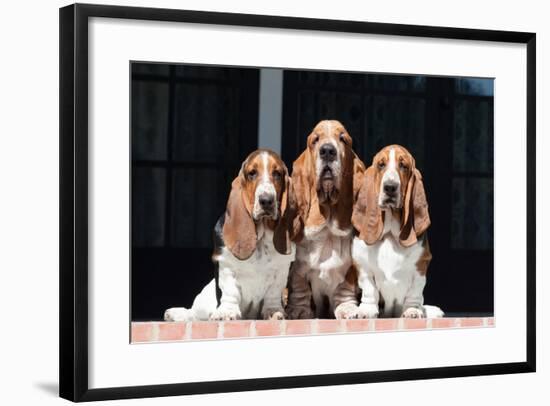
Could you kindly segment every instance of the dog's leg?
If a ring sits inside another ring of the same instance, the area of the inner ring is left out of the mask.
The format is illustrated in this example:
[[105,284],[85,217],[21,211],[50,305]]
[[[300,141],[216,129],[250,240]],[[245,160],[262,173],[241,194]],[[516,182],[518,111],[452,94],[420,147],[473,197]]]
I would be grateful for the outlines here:
[[208,320],[210,316],[215,310],[217,306],[215,281],[216,280],[212,279],[195,299],[192,306],[193,313],[194,313],[197,320]]
[[311,302],[312,294],[311,287],[307,279],[308,266],[303,262],[296,260],[292,265],[290,270],[288,282],[288,303],[286,309],[287,316],[291,319],[304,319],[313,318],[313,312],[311,306]]
[[423,305],[423,290],[426,283],[426,278],[424,275],[420,275],[418,272],[414,272],[412,284],[405,296],[402,308],[403,310],[401,316],[407,318],[422,318],[426,316],[424,312]]
[[374,279],[374,274],[364,267],[358,267],[358,285],[361,290],[361,301],[358,312],[358,318],[377,318],[379,315],[379,307],[380,295]]
[[285,318],[285,312],[283,306],[283,292],[286,286],[288,279],[288,271],[290,264],[286,265],[283,265],[282,269],[276,269],[270,270],[274,275],[274,280],[268,288],[264,297],[262,312],[262,317],[265,319],[275,319],[280,320]]
[[333,294],[334,317],[337,319],[349,319],[358,318],[358,308],[357,304],[358,290],[357,271],[355,267],[351,266],[347,272],[344,281],[338,285]]
[[195,298],[192,307],[188,309],[183,307],[167,309],[164,314],[164,321],[183,321],[208,320],[211,313],[215,310],[217,305],[215,289],[215,281],[214,279],[209,282]]
[[222,293],[219,306],[210,316],[210,320],[236,320],[241,318],[240,301],[241,303],[241,293],[235,275],[235,270],[228,266],[223,266],[220,263],[219,272],[219,286]]

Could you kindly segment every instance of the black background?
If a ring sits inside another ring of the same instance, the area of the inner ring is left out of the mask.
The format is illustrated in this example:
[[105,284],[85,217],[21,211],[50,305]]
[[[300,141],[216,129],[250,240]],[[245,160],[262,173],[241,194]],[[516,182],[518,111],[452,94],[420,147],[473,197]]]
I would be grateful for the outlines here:
[[[342,121],[354,139],[354,149],[368,167],[375,152],[385,145],[399,143],[411,151],[424,178],[432,222],[429,232],[430,244],[434,257],[428,272],[428,282],[424,292],[425,302],[441,306],[448,313],[493,313],[493,102],[492,81],[438,77],[345,73],[285,70],[283,87],[282,157],[290,168],[293,161],[304,148],[307,135],[320,119],[333,118]],[[133,63],[131,100],[132,154],[132,275],[131,286],[132,320],[160,320],[165,309],[174,306],[190,306],[194,297],[211,278],[212,227],[224,209],[231,181],[236,175],[243,159],[258,146],[258,111],[259,69]]]

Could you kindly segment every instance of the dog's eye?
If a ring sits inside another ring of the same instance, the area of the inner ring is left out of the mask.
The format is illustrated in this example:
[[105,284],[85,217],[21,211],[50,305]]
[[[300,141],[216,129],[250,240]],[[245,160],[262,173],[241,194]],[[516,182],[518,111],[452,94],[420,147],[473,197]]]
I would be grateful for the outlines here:
[[319,136],[317,135],[315,135],[312,141],[312,145],[316,145],[319,140]]
[[280,180],[282,176],[281,174],[282,173],[277,170],[273,171],[272,175],[275,180]]
[[377,165],[380,170],[384,169],[386,165],[384,161],[379,161]]
[[408,170],[408,166],[405,163],[401,162],[399,164],[399,168],[404,171]]
[[253,169],[249,171],[247,176],[249,180],[253,180],[255,179],[257,175],[257,171],[254,169]]
[[342,143],[347,144],[347,139],[346,141],[345,134],[343,133],[341,133],[339,138],[341,142],[344,142]]

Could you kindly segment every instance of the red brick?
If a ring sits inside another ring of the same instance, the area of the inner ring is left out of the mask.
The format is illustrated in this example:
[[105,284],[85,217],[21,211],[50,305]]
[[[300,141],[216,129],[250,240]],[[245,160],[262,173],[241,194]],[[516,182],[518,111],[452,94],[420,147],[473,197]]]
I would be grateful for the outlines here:
[[152,337],[152,331],[154,323],[131,323],[131,343],[142,342],[147,342],[151,341]]
[[183,340],[185,337],[185,333],[186,327],[185,323],[179,322],[166,322],[162,323],[159,323],[159,332],[158,339],[161,341],[170,341]]
[[281,326],[282,322],[277,320],[259,320],[255,322],[256,336],[276,336],[281,334]]
[[210,339],[217,338],[218,322],[208,321],[203,322],[193,322],[192,324],[191,339]]
[[250,326],[251,322],[249,321],[227,321],[223,323],[223,337],[228,338],[249,337]]
[[341,325],[340,320],[322,319],[318,320],[317,321],[317,332],[321,334],[328,333],[334,333],[341,332]]
[[380,319],[376,319],[374,320],[375,324],[375,330],[378,331],[384,331],[397,330],[398,328],[398,323],[399,319],[397,318],[384,318]]
[[491,317],[487,318],[487,326],[492,327],[494,327],[495,323],[495,321],[494,317]]
[[286,335],[311,334],[311,326],[312,320],[286,320]]
[[474,317],[465,317],[460,319],[460,326],[463,327],[479,327],[483,326],[483,320],[482,318]]
[[370,329],[370,324],[373,323],[374,325],[374,320],[368,319],[350,319],[345,321],[346,327],[347,332],[356,332],[369,331]]
[[422,329],[426,329],[427,324],[427,320],[424,318],[415,318],[417,319],[411,318],[403,318],[403,327],[406,329],[417,329],[415,330]]
[[454,318],[433,318],[435,319],[431,319],[431,324],[432,328],[451,328],[456,327],[456,319]]

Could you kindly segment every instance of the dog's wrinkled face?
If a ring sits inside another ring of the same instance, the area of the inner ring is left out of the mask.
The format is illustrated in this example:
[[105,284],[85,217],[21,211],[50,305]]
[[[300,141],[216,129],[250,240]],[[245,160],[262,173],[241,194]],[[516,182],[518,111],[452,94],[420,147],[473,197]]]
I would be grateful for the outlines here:
[[352,139],[345,128],[339,121],[333,120],[325,120],[318,123],[309,136],[307,142],[308,148],[313,159],[313,163],[315,167],[316,183],[316,188],[320,202],[333,204],[337,202],[342,178],[342,170],[346,159],[353,159],[352,148]]
[[279,218],[281,206],[281,200],[286,187],[285,181],[288,176],[287,168],[280,158],[271,151],[265,150],[258,150],[249,156],[242,165],[241,174],[243,178],[243,198],[246,200],[247,206],[251,207],[251,213],[254,220],[257,221],[265,218],[275,220]]
[[402,208],[406,190],[409,180],[412,175],[415,164],[414,159],[410,153],[403,147],[396,145],[391,145],[382,149],[373,159],[373,166],[376,170],[375,187],[377,188],[378,204],[380,208]]

